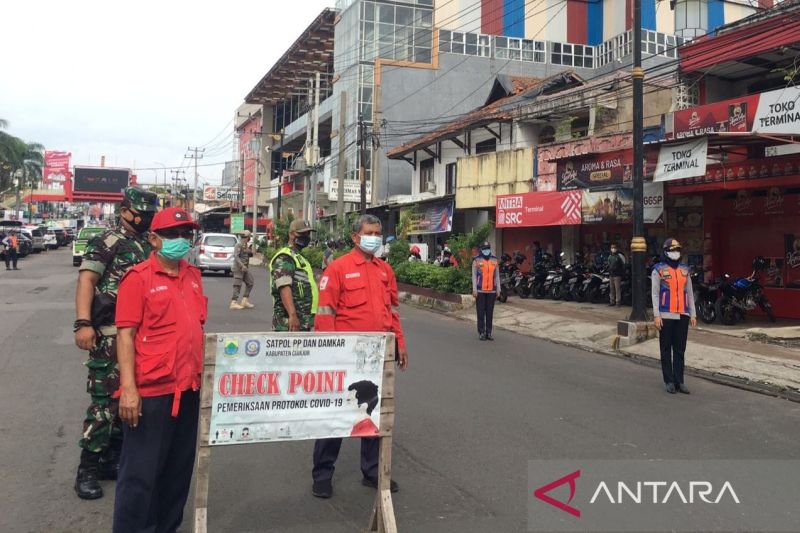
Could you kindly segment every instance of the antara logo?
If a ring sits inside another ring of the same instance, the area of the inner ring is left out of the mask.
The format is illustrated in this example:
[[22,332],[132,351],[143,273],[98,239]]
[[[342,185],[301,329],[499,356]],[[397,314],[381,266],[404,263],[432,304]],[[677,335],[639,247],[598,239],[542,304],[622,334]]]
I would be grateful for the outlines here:
[[[739,504],[740,500],[731,483],[726,481],[717,489],[711,481],[689,481],[682,484],[677,481],[643,481],[629,482],[600,480],[587,504],[603,503],[618,504],[626,503],[663,505],[672,503],[693,504],[697,503],[718,504],[724,499]],[[577,480],[581,475],[581,470],[577,470],[535,490],[533,495],[542,501],[577,518],[581,518],[581,510],[571,505],[577,490]],[[548,494],[565,484],[569,486],[569,498],[565,501],[561,501]]]

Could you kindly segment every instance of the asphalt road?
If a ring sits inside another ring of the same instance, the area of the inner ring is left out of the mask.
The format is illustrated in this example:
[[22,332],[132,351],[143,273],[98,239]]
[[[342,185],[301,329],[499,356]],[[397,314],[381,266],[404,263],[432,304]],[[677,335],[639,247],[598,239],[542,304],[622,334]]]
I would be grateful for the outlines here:
[[[479,342],[470,324],[404,306],[402,314],[410,351],[410,369],[398,377],[394,477],[402,486],[394,501],[399,530],[413,532],[500,532],[527,531],[527,461],[534,459],[800,459],[800,404],[693,379],[688,382],[694,394],[671,396],[663,392],[658,371],[616,358],[602,356],[499,331],[495,343]],[[0,506],[0,532],[110,531],[114,483],[106,482],[107,497],[93,502],[80,501],[71,489],[79,454],[77,443],[86,406],[84,354],[73,345],[71,328],[75,274],[68,249],[23,259],[20,272],[0,272],[0,406],[0,477],[4,488]],[[346,442],[339,460],[333,499],[325,501],[310,496],[311,442],[279,443],[214,449],[209,510],[209,531],[338,532],[364,530],[375,493],[360,485],[357,442]],[[211,274],[203,279],[211,304],[208,331],[261,331],[270,329],[266,272],[257,269],[253,311],[227,310],[231,279]]]

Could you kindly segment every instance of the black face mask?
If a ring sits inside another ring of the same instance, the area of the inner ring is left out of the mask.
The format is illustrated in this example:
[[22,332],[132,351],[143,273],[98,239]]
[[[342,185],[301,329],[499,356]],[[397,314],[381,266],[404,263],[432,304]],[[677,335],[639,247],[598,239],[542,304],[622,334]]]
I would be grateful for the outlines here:
[[302,250],[310,244],[310,235],[306,234],[299,234],[294,238],[294,243],[298,250]]
[[[155,213],[145,212],[133,216],[131,220],[124,219],[137,233],[142,234],[148,231]],[[136,220],[138,217],[140,221],[137,224]],[[131,212],[132,216],[134,214]]]

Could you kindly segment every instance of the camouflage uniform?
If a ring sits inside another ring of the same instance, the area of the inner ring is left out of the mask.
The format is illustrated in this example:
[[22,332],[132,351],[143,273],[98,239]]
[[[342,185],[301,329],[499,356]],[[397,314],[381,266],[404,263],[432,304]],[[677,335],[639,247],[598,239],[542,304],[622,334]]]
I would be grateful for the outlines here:
[[249,263],[251,255],[250,242],[245,245],[240,241],[236,245],[234,249],[234,254],[233,273],[234,279],[232,300],[238,301],[242,284],[245,283],[245,289],[243,294],[243,298],[248,298],[253,287],[254,281],[253,277],[249,269]]
[[[83,428],[83,435],[79,443],[80,447],[91,452],[103,452],[108,449],[112,440],[122,440],[122,434],[118,412],[118,400],[111,397],[119,387],[119,373],[117,365],[116,330],[112,320],[108,324],[96,325],[97,340],[96,345],[89,353],[89,360],[85,363],[89,370],[87,385],[87,391],[91,397],[91,404],[87,410]],[[116,302],[118,288],[123,275],[132,267],[148,258],[152,249],[150,245],[144,237],[137,235],[126,235],[121,227],[106,231],[94,237],[87,245],[80,270],[89,270],[100,275],[95,290],[95,298],[104,295],[111,298]]]
[[312,331],[314,323],[313,295],[316,291],[316,281],[308,275],[304,267],[308,265],[308,261],[300,254],[287,248],[285,248],[277,252],[270,263],[271,279],[271,290],[274,303],[273,318],[273,331],[289,331],[289,319],[288,314],[281,300],[279,291],[282,287],[291,286],[294,304],[299,321],[301,331]]

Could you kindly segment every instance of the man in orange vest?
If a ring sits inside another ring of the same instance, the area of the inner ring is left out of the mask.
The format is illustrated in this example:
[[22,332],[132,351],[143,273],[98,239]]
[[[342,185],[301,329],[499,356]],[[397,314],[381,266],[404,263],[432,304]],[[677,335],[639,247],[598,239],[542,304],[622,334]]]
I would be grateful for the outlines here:
[[492,329],[493,312],[495,301],[500,293],[500,284],[498,260],[491,252],[491,244],[487,241],[480,246],[479,255],[472,259],[472,282],[473,296],[476,300],[477,324],[480,340],[493,340]]
[[662,373],[667,393],[674,394],[678,392],[686,394],[690,393],[684,382],[684,357],[687,341],[689,325],[696,328],[696,314],[693,290],[688,266],[681,262],[681,245],[676,239],[670,238],[664,242],[661,261],[654,266],[651,275],[651,291],[654,315],[654,325],[659,331],[659,337]]
[[16,230],[10,230],[8,235],[2,240],[2,244],[5,250],[4,258],[6,267],[6,270],[12,270],[11,266],[13,265],[13,270],[19,270],[17,266],[18,252],[18,238],[16,235]]

